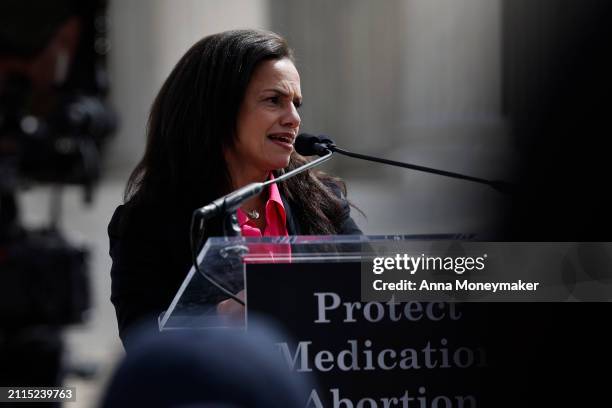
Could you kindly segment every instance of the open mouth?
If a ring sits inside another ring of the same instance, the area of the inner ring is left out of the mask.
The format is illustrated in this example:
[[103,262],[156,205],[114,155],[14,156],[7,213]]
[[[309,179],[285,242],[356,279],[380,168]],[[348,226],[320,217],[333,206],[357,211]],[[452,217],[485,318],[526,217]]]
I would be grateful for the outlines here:
[[268,135],[268,138],[274,141],[277,141],[286,144],[292,145],[293,143],[294,138],[291,136],[287,134],[270,134],[272,135]]

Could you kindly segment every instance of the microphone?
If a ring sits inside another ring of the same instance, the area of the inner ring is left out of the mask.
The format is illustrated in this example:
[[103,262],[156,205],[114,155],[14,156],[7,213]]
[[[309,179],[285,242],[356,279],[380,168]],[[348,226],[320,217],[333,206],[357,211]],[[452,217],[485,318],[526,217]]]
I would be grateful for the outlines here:
[[[312,155],[316,154],[322,157],[305,164],[272,180],[261,182],[251,183],[228,194],[215,200],[211,203],[207,205],[195,210],[194,215],[205,221],[222,214],[232,213],[236,211],[244,201],[251,197],[260,193],[263,189],[271,184],[280,182],[320,164],[331,158],[332,152],[323,143],[314,143],[309,140],[301,139],[298,137],[295,144],[296,152],[305,155],[299,151],[311,153],[307,155]],[[326,142],[328,141],[332,143],[331,139],[321,139]]]
[[215,200],[209,204],[196,210],[199,217],[204,220],[208,220],[216,216],[230,212],[236,211],[242,202],[246,201],[249,198],[260,193],[264,187],[264,183],[259,182],[257,183],[251,183],[233,192]]
[[508,194],[516,191],[516,186],[505,181],[497,180],[488,180],[480,178],[442,170],[396,161],[347,151],[337,147],[333,141],[328,137],[323,135],[319,136],[304,133],[297,136],[295,146],[298,153],[305,156],[312,156],[323,150],[334,152],[347,156],[364,160],[386,164],[444,176],[452,178],[461,179],[487,185],[502,193]]
[[324,136],[316,136],[304,133],[297,136],[295,143],[295,149],[297,153],[303,156],[310,156],[317,155],[321,156],[325,154],[330,150],[328,146],[332,145],[335,146],[334,142],[330,139]]
[[[263,182],[252,183],[245,186],[213,201],[213,202],[194,211],[192,215],[190,230],[190,241],[192,262],[197,272],[213,285],[229,297],[244,306],[244,302],[235,295],[221,283],[204,271],[200,269],[196,256],[196,252],[201,246],[205,221],[222,214],[226,215],[224,222],[224,232],[226,236],[236,236],[240,234],[240,229],[238,225],[235,212],[244,201],[253,196],[260,193],[266,187],[274,183],[278,183],[329,160],[332,156],[333,152],[323,145],[315,147],[309,143],[299,142],[305,146],[311,146],[309,151],[317,152],[320,157],[274,179]],[[195,229],[198,228],[198,234],[197,241],[194,241]]]

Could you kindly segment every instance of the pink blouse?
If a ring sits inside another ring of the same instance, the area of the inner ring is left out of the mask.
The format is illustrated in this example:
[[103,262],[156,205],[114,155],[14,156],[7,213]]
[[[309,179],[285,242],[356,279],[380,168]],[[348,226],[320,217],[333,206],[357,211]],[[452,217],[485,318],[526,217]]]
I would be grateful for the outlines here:
[[[243,210],[239,208],[237,212],[238,221],[243,237],[279,237],[288,236],[286,225],[286,215],[283,203],[278,188],[276,184],[271,184],[268,189],[268,199],[265,205],[265,215],[266,223],[263,232],[256,226],[254,220],[249,219]],[[246,257],[245,261],[250,263],[261,262],[266,262],[265,258],[271,258],[272,262],[290,262],[291,249],[289,245],[276,245],[272,251],[272,246],[263,244],[260,248],[251,248],[251,253]],[[271,173],[270,179],[275,179]]]

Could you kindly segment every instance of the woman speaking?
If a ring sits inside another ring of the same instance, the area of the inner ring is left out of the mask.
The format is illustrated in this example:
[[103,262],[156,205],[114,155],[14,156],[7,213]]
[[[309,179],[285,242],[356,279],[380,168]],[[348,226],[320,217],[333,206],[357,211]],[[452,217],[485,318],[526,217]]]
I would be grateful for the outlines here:
[[[305,159],[295,152],[293,146],[300,127],[299,107],[302,103],[299,75],[286,40],[274,33],[255,30],[236,30],[211,35],[197,42],[178,62],[161,88],[152,106],[149,118],[146,151],[128,180],[123,204],[117,208],[109,225],[112,287],[111,300],[115,307],[122,341],[130,327],[144,319],[154,320],[170,303],[190,267],[189,225],[192,211],[248,183],[265,181],[306,163]],[[348,202],[344,199],[345,187],[341,180],[313,171],[307,171],[277,185],[273,184],[257,196],[245,201],[236,213],[243,236],[275,236],[361,233],[351,217]],[[206,236],[222,236],[222,219],[207,223]]]

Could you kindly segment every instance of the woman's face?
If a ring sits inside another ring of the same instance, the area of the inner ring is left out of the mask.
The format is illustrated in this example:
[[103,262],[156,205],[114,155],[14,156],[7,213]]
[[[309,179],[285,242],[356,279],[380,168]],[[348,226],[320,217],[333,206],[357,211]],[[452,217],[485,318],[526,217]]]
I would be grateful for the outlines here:
[[296,68],[290,59],[286,59],[264,61],[256,68],[248,85],[237,117],[237,138],[233,147],[225,152],[225,157],[231,169],[256,174],[267,173],[273,170],[283,168],[288,165],[300,124],[300,117],[297,110],[301,104],[302,98],[300,87],[300,78]]

